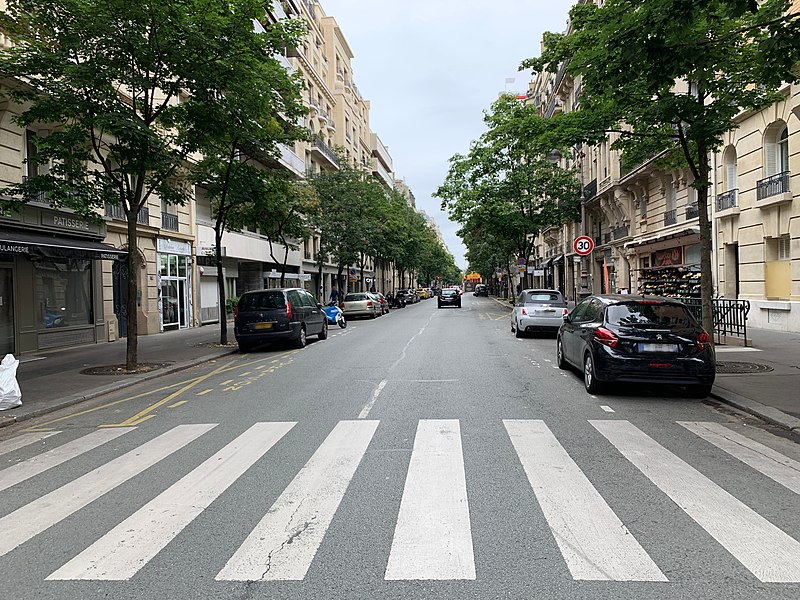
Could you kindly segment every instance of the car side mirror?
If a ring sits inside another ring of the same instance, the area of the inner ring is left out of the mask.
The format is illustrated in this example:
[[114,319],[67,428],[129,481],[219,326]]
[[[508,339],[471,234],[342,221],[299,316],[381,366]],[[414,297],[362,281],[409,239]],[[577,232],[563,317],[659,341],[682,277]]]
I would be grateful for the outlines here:
[[563,321],[568,323],[569,322],[571,321],[570,314],[564,314],[563,317]]
[[324,306],[320,303],[318,303],[316,304],[318,309],[322,309],[323,307]]

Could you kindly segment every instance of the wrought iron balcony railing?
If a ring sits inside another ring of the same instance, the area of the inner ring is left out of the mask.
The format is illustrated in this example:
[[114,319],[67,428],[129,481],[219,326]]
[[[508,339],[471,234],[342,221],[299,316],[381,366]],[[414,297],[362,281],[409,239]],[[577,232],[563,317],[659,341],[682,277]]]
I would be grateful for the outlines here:
[[738,206],[738,189],[733,189],[726,192],[718,194],[717,199],[717,210],[721,211],[736,207]]
[[789,171],[783,172],[758,181],[756,185],[757,200],[761,200],[773,196],[789,192]]
[[677,223],[677,209],[672,209],[664,213],[664,225],[672,225]]

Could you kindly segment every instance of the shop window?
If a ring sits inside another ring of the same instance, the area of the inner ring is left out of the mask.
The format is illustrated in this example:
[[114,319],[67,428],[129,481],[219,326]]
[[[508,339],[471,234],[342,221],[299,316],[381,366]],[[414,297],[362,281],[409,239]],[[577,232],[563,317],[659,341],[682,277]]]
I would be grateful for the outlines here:
[[93,323],[92,302],[92,263],[88,260],[64,259],[45,259],[35,264],[34,272],[35,295],[39,317],[38,328],[49,330],[60,327],[86,325]]

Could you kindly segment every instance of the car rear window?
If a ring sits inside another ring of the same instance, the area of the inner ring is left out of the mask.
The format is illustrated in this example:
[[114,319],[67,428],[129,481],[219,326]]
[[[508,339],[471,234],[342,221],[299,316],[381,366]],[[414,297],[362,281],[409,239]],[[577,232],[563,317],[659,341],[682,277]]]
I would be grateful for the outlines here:
[[559,293],[543,292],[531,292],[526,295],[525,302],[527,304],[556,303],[564,303],[563,297]]
[[609,305],[606,312],[608,323],[615,325],[643,327],[664,327],[668,328],[693,326],[695,322],[688,310],[684,306],[673,304],[649,303],[632,303],[626,303]]
[[278,291],[264,291],[260,292],[243,294],[238,303],[238,310],[240,311],[279,309],[284,308],[286,304],[283,293]]
[[447,290],[442,290],[442,295],[447,296],[457,295],[456,294],[456,290],[446,289]]
[[365,293],[352,293],[345,296],[345,302],[350,301],[363,301],[369,299]]

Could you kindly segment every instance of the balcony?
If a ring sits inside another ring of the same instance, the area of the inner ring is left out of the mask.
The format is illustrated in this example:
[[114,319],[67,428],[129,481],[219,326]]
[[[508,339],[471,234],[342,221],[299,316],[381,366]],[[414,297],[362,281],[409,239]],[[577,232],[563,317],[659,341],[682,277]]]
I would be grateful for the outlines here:
[[167,213],[162,211],[161,216],[161,228],[166,230],[175,231],[179,231],[179,225],[178,216],[174,214]]
[[791,202],[792,198],[789,183],[789,171],[783,172],[758,181],[756,185],[756,198],[759,208],[786,202]]
[[316,136],[311,148],[311,152],[319,158],[321,158],[328,162],[333,168],[337,169],[340,167],[338,159],[336,155],[323,140]]
[[717,216],[722,217],[731,216],[739,213],[738,200],[738,189],[734,189],[717,195]]
[[617,227],[613,230],[613,234],[614,240],[619,240],[629,236],[629,226],[623,226]]
[[593,179],[589,184],[585,185],[583,189],[584,199],[588,201],[594,198],[597,194],[597,179]]
[[699,207],[697,202],[693,202],[686,205],[685,213],[686,217],[686,220],[690,220],[696,218],[698,218],[699,214]]
[[[128,221],[125,212],[121,206],[117,205],[113,205],[106,203],[105,206],[105,216],[115,220]],[[149,211],[148,207],[144,207],[138,212],[136,223],[143,225],[149,225]]]
[[664,226],[673,225],[677,223],[677,209],[672,209],[664,213]]

